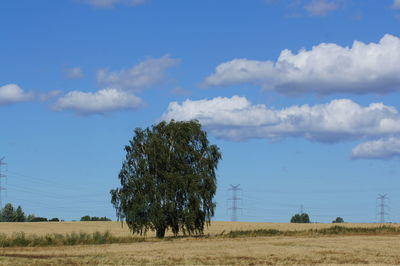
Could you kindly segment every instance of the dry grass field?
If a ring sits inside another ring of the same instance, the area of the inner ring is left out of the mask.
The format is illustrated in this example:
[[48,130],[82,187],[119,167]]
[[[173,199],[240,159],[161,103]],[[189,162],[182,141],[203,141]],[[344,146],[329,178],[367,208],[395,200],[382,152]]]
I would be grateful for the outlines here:
[[[158,240],[149,235],[149,240],[144,242],[120,244],[44,247],[17,247],[0,249],[0,265],[98,265],[167,264],[171,265],[182,264],[235,264],[248,265],[273,264],[400,264],[400,235],[343,235],[321,236],[286,236],[229,238],[214,236],[232,230],[274,229],[285,230],[297,230],[325,228],[332,226],[331,224],[290,224],[223,222],[213,222],[210,228],[205,232],[212,237],[198,238],[169,238],[165,240]],[[0,233],[9,233],[22,231],[28,234],[67,233],[82,231],[86,232],[103,231],[108,230],[114,235],[124,236],[129,234],[128,228],[116,222],[65,222],[61,223],[0,223]],[[376,227],[378,224],[343,224],[347,227]]]
[[[86,233],[110,231],[112,235],[119,236],[125,236],[130,234],[128,227],[125,225],[122,227],[120,222],[38,222],[34,223],[0,223],[0,234],[3,233],[10,235],[14,232],[24,232],[27,234],[33,234],[42,235],[56,233],[62,234],[76,232],[86,232]],[[212,222],[211,226],[206,229],[204,233],[211,236],[231,231],[244,230],[269,229],[275,229],[284,231],[295,230],[302,230],[328,228],[332,226],[332,224],[302,224],[280,223],[266,223],[244,222],[217,222]],[[376,227],[380,224],[364,224],[345,223],[339,225],[347,227]],[[155,237],[155,234],[150,232],[147,236],[150,237]],[[171,232],[166,235],[172,236]]]

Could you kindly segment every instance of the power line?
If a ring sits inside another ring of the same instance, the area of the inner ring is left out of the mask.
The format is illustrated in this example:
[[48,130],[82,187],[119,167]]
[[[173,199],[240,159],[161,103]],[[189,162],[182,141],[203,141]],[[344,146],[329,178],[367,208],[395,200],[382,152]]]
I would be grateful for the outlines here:
[[242,199],[237,196],[237,192],[241,190],[240,187],[239,189],[240,184],[236,185],[230,185],[229,191],[232,191],[232,198],[228,199],[232,201],[232,207],[231,207],[227,209],[232,211],[232,214],[231,221],[237,221],[237,210],[242,209],[238,207],[238,201]]
[[379,213],[378,213],[380,217],[380,223],[385,223],[385,216],[387,213],[385,211],[385,207],[387,207],[386,203],[385,205],[385,201],[387,198],[387,194],[381,195],[383,194],[379,194],[378,199],[380,202],[378,206],[380,209]]
[[1,191],[4,190],[6,190],[6,188],[2,186],[2,181],[1,183],[2,178],[5,178],[6,181],[7,176],[3,174],[2,173],[2,166],[8,165],[4,162],[5,157],[3,156],[4,157],[0,158],[0,207],[1,209],[3,205],[2,204],[2,195]]

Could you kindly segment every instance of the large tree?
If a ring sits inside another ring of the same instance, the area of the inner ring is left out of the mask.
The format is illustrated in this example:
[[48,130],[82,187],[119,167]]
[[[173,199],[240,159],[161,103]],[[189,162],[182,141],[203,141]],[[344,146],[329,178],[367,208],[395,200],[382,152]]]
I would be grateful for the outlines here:
[[221,156],[219,149],[216,145],[210,145],[205,132],[198,121],[178,122],[172,120],[169,124],[164,121],[143,130],[137,127],[133,138],[125,148],[126,157],[119,175],[121,187],[111,191],[112,199],[118,218],[125,221],[133,233],[145,234],[149,230],[155,230],[157,237],[163,238],[167,229],[171,229],[176,236],[180,231],[190,234],[202,234],[206,223],[208,225],[214,213],[215,205],[213,198],[216,192],[216,169]]

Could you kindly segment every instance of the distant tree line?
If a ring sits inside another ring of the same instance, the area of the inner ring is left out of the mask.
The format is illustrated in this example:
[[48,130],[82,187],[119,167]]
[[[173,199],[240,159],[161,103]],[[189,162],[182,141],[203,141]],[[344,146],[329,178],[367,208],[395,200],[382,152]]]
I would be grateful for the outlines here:
[[106,217],[97,217],[95,216],[91,217],[88,215],[81,217],[80,221],[110,221],[112,220]]
[[[292,217],[290,221],[292,223],[310,223],[310,219],[308,214],[306,213],[299,213],[301,214],[296,214],[293,216]],[[344,223],[344,219],[341,217],[337,217],[336,219],[331,222],[333,223]]]
[[57,218],[53,218],[49,220],[47,218],[41,217],[37,217],[33,214],[25,215],[20,205],[16,209],[11,203],[7,203],[0,211],[0,222],[36,222],[51,221],[53,222],[57,221],[61,221]]

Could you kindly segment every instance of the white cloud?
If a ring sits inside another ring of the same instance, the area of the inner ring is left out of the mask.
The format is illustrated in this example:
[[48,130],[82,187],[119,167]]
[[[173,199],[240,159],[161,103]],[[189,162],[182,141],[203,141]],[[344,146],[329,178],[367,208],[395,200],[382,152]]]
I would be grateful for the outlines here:
[[384,93],[396,91],[400,91],[400,38],[390,35],[386,35],[377,43],[366,44],[356,40],[351,47],[344,47],[331,43],[322,43],[309,50],[301,50],[295,55],[289,50],[283,50],[276,62],[270,61],[260,61],[244,59],[236,59],[221,64],[216,68],[215,73],[206,78],[204,85],[209,86],[218,86],[247,83],[259,84],[265,89],[272,89],[284,94],[292,94],[315,93],[319,94],[342,93],[354,93],[358,94],[373,93]]
[[376,140],[374,141],[370,141],[362,143],[355,147],[352,151],[352,157],[355,159],[389,159],[400,155],[400,138],[391,137],[389,138]]
[[180,60],[172,58],[168,56],[164,56],[156,59],[150,58],[143,61],[131,68],[126,70],[114,71],[109,71],[104,69],[99,71],[98,70],[97,79],[100,84],[104,86],[116,88],[121,89],[137,91],[147,87],[151,86],[160,82],[165,78],[165,72],[170,68],[178,64]]
[[8,85],[0,86],[0,105],[10,104],[19,102],[28,101],[33,99],[33,97],[32,93],[28,93],[23,91],[18,85],[14,84],[6,84]]
[[162,119],[167,121],[171,119],[180,120],[198,119],[206,129],[219,138],[234,140],[238,141],[247,139],[260,138],[275,140],[291,137],[301,137],[309,140],[323,142],[335,142],[365,138],[377,138],[400,133],[400,114],[394,107],[386,106],[381,103],[373,103],[368,106],[364,107],[348,99],[334,100],[326,104],[293,106],[279,110],[269,108],[263,104],[253,105],[244,97],[235,96],[231,98],[219,97],[209,100],[201,100],[195,101],[187,100],[180,104],[176,102],[170,103],[167,111],[163,114]]
[[72,68],[67,68],[63,70],[65,77],[67,77],[69,79],[79,79],[84,77],[84,75],[82,69],[79,67],[74,67]]
[[59,95],[62,93],[60,90],[52,90],[45,93],[41,94],[40,95],[39,97],[40,101],[46,101]]
[[315,16],[324,16],[331,11],[336,10],[339,6],[338,4],[332,1],[322,0],[312,0],[311,2],[304,7],[309,13],[310,15]]
[[395,9],[400,9],[400,0],[394,0],[393,3],[392,7]]
[[91,5],[98,8],[111,8],[118,4],[120,5],[135,6],[141,5],[145,3],[147,1],[145,0],[82,0],[83,2]]
[[142,106],[142,100],[136,96],[120,90],[111,88],[106,88],[93,93],[91,92],[72,91],[61,97],[57,100],[53,107],[56,111],[65,110],[72,110],[80,114],[102,114],[108,112],[130,109],[136,109]]

